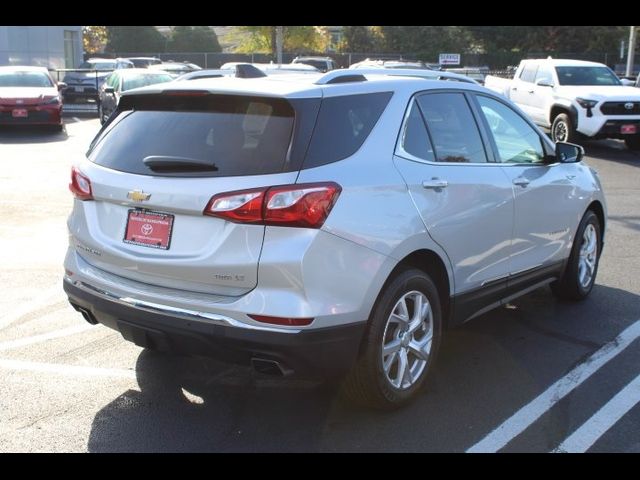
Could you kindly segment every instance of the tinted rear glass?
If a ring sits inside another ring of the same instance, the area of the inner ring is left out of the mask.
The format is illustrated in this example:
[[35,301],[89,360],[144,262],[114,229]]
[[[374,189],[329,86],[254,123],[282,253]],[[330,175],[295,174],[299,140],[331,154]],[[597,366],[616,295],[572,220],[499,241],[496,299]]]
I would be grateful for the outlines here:
[[[204,97],[167,98],[170,96],[144,96],[135,109],[121,112],[116,118],[95,140],[89,153],[89,158],[97,164],[120,171],[146,175],[183,176],[232,176],[277,173],[287,169],[287,156],[295,118],[293,107],[286,100],[226,95],[211,95]],[[130,98],[123,97],[125,107]]]
[[0,87],[32,87],[45,88],[52,87],[53,85],[51,80],[47,74],[40,72],[31,72],[24,71],[20,72],[14,72],[0,73]]
[[107,62],[85,62],[80,65],[78,69],[85,69],[106,70],[112,70],[116,69],[117,62],[111,62],[105,61]]
[[324,98],[322,102],[317,122],[305,161],[304,168],[310,168],[327,164],[344,159],[354,154],[362,145],[377,122],[392,96],[391,92],[376,93]]
[[123,91],[124,91],[160,83],[171,82],[173,79],[170,75],[166,74],[142,73],[144,74],[128,75],[123,78]]

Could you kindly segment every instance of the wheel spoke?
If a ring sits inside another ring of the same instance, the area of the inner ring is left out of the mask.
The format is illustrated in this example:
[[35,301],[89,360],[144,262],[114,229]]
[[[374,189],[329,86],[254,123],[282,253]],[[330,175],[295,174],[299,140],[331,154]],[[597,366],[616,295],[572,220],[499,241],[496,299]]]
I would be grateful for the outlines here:
[[394,309],[392,316],[399,320],[405,324],[409,322],[409,315],[405,296],[398,303]]
[[421,360],[428,361],[431,347],[432,336],[430,335],[418,342],[414,340],[409,343],[408,348],[415,356]]
[[388,378],[391,367],[398,356],[397,351],[393,351],[387,358],[383,363],[383,368]]
[[401,341],[399,339],[395,339],[390,342],[384,345],[383,348],[382,354],[383,358],[384,358],[391,354],[396,352],[400,349],[401,345]]
[[403,382],[406,372],[408,369],[408,358],[406,352],[407,351],[403,349],[398,352],[398,364],[397,377],[393,383],[396,388],[402,388]]

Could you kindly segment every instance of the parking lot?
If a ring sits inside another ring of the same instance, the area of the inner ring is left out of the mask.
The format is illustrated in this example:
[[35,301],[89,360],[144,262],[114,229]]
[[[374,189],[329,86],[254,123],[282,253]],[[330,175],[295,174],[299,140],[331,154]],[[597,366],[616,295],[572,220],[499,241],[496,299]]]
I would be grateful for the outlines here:
[[258,376],[246,368],[221,364],[211,360],[172,356],[140,349],[105,327],[88,325],[67,303],[62,288],[62,264],[67,245],[66,219],[73,201],[67,188],[71,162],[83,154],[100,126],[96,118],[66,116],[66,131],[0,129],[0,201],[0,280],[3,286],[0,296],[0,452],[123,451],[415,451],[435,452],[496,451],[548,452],[553,451],[640,452],[640,294],[638,241],[640,237],[640,155],[629,152],[621,141],[586,142],[587,163],[598,170],[605,189],[609,211],[606,241],[595,288],[586,301],[578,304],[556,302],[548,287],[475,319],[445,335],[432,384],[410,407],[390,413],[363,410],[341,401],[334,388],[297,378],[281,379]]

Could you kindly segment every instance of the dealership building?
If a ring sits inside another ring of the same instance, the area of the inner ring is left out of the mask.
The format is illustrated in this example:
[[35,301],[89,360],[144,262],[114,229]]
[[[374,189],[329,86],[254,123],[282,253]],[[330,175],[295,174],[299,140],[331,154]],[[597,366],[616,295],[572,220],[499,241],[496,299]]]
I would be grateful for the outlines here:
[[82,35],[82,26],[0,26],[0,65],[20,65],[41,66],[49,68],[76,68],[83,60]]

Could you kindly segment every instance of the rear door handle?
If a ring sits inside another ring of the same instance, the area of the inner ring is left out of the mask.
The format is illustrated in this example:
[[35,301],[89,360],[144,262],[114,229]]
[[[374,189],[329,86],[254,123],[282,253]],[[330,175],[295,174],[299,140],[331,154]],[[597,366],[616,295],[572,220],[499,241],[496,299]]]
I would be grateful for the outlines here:
[[534,92],[534,90],[529,90],[528,93],[533,94]]
[[517,87],[512,87],[511,90],[513,91],[517,91]]
[[437,178],[433,178],[430,180],[426,180],[422,182],[422,184],[423,188],[428,189],[440,189],[445,188],[448,186],[448,182],[446,180],[442,180]]
[[527,179],[523,177],[519,177],[513,180],[513,184],[516,185],[523,187],[527,187],[529,185],[530,181]]

